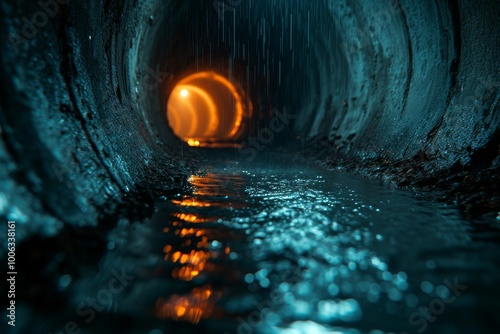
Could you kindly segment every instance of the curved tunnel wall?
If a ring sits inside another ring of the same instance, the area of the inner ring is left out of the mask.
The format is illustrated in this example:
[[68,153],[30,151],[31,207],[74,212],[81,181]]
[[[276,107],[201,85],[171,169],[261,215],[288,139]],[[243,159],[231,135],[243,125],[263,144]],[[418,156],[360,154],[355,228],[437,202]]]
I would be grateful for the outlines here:
[[[499,51],[500,28],[494,29],[500,10],[497,0],[482,1],[480,5],[466,1],[365,1],[353,0],[325,1],[230,1],[235,6],[217,10],[211,1],[81,1],[45,1],[48,7],[32,2],[2,3],[0,36],[3,47],[2,58],[1,143],[0,152],[2,188],[0,215],[26,224],[25,231],[55,233],[63,222],[78,226],[95,224],[104,214],[116,211],[117,200],[138,189],[174,189],[182,186],[189,155],[184,144],[170,130],[164,113],[168,94],[182,77],[197,71],[213,69],[239,84],[252,100],[256,112],[248,122],[247,134],[254,134],[266,125],[275,110],[286,109],[296,115],[293,128],[301,140],[325,140],[341,154],[360,160],[369,158],[406,159],[422,153],[441,170],[458,163],[467,164],[478,150],[498,145]],[[499,155],[485,157],[490,163]]]

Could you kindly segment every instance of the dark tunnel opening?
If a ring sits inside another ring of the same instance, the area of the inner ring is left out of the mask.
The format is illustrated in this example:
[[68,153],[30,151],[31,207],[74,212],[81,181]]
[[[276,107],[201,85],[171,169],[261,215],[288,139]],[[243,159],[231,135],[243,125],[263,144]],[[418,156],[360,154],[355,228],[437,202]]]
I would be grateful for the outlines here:
[[[499,323],[491,312],[500,291],[491,285],[500,275],[497,269],[500,209],[498,182],[500,163],[500,60],[499,1],[487,0],[477,3],[461,0],[410,1],[406,0],[291,0],[140,0],[43,0],[38,2],[2,0],[0,4],[1,81],[0,92],[0,219],[14,224],[18,262],[17,325],[12,333],[86,332],[99,333],[117,329],[129,333],[199,332],[298,333],[386,333],[425,330],[438,333],[489,332],[488,322]],[[455,303],[445,302],[453,291],[448,283],[457,277],[469,290]],[[112,277],[121,277],[125,293],[100,293]],[[10,262],[10,224],[3,231],[1,259]],[[413,316],[422,304],[435,311],[435,299],[447,307],[444,313]],[[89,309],[88,299],[97,296],[99,302]],[[439,315],[440,323],[428,320]]]

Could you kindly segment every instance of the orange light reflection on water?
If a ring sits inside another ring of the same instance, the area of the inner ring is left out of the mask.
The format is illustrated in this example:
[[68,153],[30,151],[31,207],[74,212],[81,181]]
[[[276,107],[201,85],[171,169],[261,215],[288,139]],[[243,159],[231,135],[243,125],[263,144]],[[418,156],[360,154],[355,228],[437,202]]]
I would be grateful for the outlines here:
[[194,223],[201,223],[210,222],[214,220],[212,219],[202,218],[199,216],[194,214],[178,213],[174,213],[173,216],[185,222]]
[[198,200],[194,198],[185,198],[187,199],[179,200],[172,200],[172,203],[176,205],[190,207],[199,207],[197,208],[205,207],[209,207],[212,205],[211,204],[207,202],[203,202]]
[[210,285],[206,285],[206,286],[195,288],[187,295],[172,295],[169,299],[159,298],[156,303],[156,314],[161,319],[181,320],[190,322],[194,324],[198,323],[203,319],[210,317],[215,312],[215,303],[220,297],[220,293],[213,290]]
[[[212,206],[223,207],[232,203],[210,202],[196,198],[186,197],[180,200],[172,200],[172,204],[182,207],[189,207],[189,210],[198,209],[193,212],[178,212],[171,214],[174,219],[163,231],[171,236],[175,236],[174,240],[163,247],[164,255],[164,260],[175,266],[170,273],[173,279],[186,282],[191,282],[201,275],[213,273],[218,269],[216,264],[210,260],[220,257],[228,257],[231,252],[230,246],[212,248],[214,232],[214,228],[199,223],[213,223],[217,218],[210,216],[204,216],[200,213]],[[161,297],[157,299],[155,310],[156,316],[161,319],[166,319],[190,322],[197,325],[201,320],[213,316],[217,308],[215,303],[221,298],[221,293],[215,290],[209,285],[194,287],[188,294],[180,295],[175,294],[168,297]],[[190,176],[189,181],[195,189],[195,195],[202,196],[218,195],[219,189],[214,187],[220,182],[212,174],[201,176]]]

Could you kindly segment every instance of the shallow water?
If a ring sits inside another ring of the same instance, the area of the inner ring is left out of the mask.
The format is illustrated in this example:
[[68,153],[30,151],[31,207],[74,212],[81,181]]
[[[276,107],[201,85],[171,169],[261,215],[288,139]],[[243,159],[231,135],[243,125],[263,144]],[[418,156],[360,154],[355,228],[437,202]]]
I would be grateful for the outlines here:
[[394,189],[340,172],[297,164],[290,161],[256,163],[244,166],[232,161],[220,161],[189,179],[194,192],[161,199],[156,204],[154,217],[142,224],[121,224],[108,234],[108,249],[100,262],[99,269],[68,285],[69,302],[67,312],[45,326],[55,333],[71,323],[84,333],[105,333],[118,331],[129,333],[378,333],[496,333],[500,274],[500,262],[498,221],[466,221],[454,206],[429,200],[425,196]]

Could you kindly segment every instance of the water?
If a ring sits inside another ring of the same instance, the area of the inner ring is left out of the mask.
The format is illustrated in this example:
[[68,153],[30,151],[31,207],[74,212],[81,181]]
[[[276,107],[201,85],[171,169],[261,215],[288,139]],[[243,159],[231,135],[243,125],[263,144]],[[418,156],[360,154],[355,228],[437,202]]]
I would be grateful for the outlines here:
[[454,206],[429,200],[424,196],[393,189],[337,171],[329,171],[284,160],[279,163],[264,162],[247,165],[229,161],[217,162],[189,179],[193,192],[158,200],[153,217],[142,224],[120,224],[107,236],[108,248],[97,270],[70,284],[67,276],[59,283],[67,287],[70,296],[67,311],[57,321],[59,330],[73,322],[85,333],[123,332],[130,333],[366,333],[494,333],[499,324],[496,315],[499,295],[500,259],[497,221],[465,221]]

